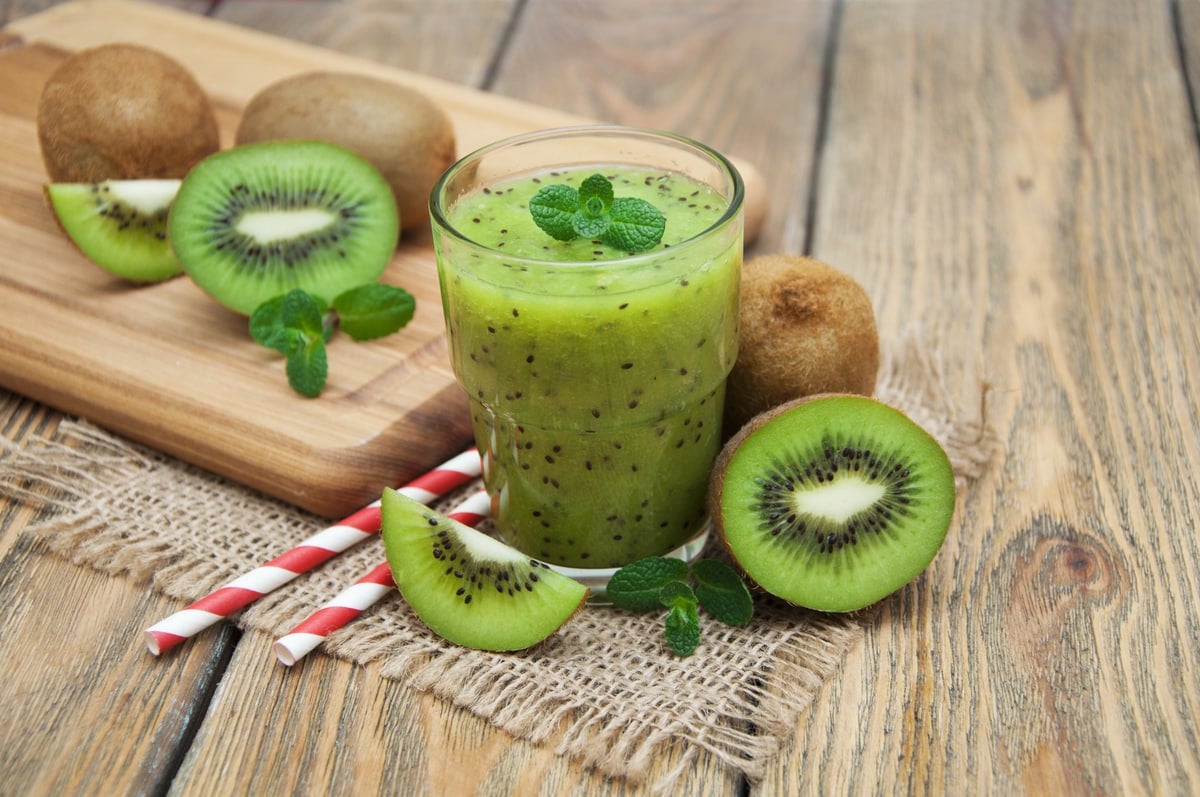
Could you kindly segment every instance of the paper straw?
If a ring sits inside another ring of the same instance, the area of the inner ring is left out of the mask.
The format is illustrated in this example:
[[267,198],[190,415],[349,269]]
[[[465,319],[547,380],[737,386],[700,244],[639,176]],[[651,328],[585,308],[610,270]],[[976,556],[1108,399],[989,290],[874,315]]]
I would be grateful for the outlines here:
[[[332,632],[343,627],[392,591],[395,585],[387,562],[382,562],[317,610],[274,643],[273,649],[281,664],[292,666],[314,649]],[[472,495],[448,513],[449,517],[473,527],[490,515],[490,500],[486,492],[482,491]]]
[[[380,501],[378,500],[309,538],[279,556],[248,572],[145,630],[143,636],[149,651],[156,656],[186,640],[302,574],[311,570],[348,548],[378,532],[380,520]],[[398,489],[401,493],[423,503],[428,503],[469,482],[480,475],[481,462],[477,450],[472,447]]]

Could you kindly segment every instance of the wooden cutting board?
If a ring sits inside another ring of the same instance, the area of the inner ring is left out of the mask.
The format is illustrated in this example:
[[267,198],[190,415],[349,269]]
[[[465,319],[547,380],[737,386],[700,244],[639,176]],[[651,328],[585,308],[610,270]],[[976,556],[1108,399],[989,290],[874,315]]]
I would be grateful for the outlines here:
[[404,237],[383,279],[406,288],[418,299],[415,318],[402,332],[379,341],[356,343],[340,335],[329,346],[330,376],[324,394],[307,400],[289,390],[280,357],[250,341],[245,319],[219,307],[186,278],[138,288],[110,276],[83,258],[60,232],[43,199],[44,172],[36,139],[35,110],[44,79],[73,51],[111,41],[133,41],[167,52],[191,70],[217,106],[223,145],[230,146],[241,108],[256,91],[282,77],[314,69],[353,71],[385,77],[423,91],[446,110],[454,123],[460,154],[520,131],[581,122],[578,118],[169,9],[128,2],[67,3],[10,25],[0,37],[0,346],[0,385],[326,517],[341,517],[377,498],[384,485],[403,483],[444,460],[471,442],[466,403],[448,364],[436,270],[428,231]]

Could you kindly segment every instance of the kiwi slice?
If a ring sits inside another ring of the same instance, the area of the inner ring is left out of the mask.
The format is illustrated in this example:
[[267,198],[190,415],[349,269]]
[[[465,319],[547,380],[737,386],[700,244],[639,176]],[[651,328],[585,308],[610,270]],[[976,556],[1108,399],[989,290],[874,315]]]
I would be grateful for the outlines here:
[[388,183],[370,163],[340,146],[318,141],[282,141],[244,145],[210,156],[193,168],[183,180],[169,217],[170,238],[176,254],[188,275],[217,301],[247,316],[264,302],[298,287],[329,303],[342,292],[377,280],[389,263],[398,240],[399,224],[395,201]]
[[487,535],[439,513],[389,488],[384,491],[381,503],[381,534],[395,583],[418,616],[434,633],[456,644],[479,649],[500,651],[525,649],[545,639],[563,625],[585,603],[588,588]]
[[799,606],[830,612],[854,611],[874,603],[912,580],[931,562],[946,536],[955,505],[955,479],[946,452],[928,433],[901,412],[872,398],[845,394],[824,394],[790,402],[753,418],[726,445],[716,463],[709,496],[712,517],[733,556],[748,576],[770,593]]
[[125,279],[140,282],[157,282],[179,274],[182,270],[168,243],[167,222],[169,209],[181,183],[177,179],[110,180],[97,183],[52,183],[45,186],[45,194],[61,228],[84,255],[99,266]]

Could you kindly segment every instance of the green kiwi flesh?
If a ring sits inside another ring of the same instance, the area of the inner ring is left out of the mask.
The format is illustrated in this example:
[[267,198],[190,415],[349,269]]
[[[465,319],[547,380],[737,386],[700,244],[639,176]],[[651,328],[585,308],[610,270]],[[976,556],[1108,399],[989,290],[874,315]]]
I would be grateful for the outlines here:
[[938,552],[949,528],[955,504],[954,476],[946,452],[928,433],[901,412],[875,399],[853,395],[821,395],[790,402],[750,420],[726,445],[715,467],[710,493],[710,508],[716,525],[737,563],[761,588],[793,604],[820,611],[843,612],[864,608],[899,589],[923,571]]
[[247,316],[264,302],[298,287],[329,303],[343,291],[377,280],[387,267],[398,240],[399,222],[392,190],[374,166],[340,146],[312,140],[250,144],[223,151],[200,162],[185,176],[169,216],[170,241],[186,273],[217,301]]
[[157,282],[181,273],[181,268],[170,247],[167,227],[168,211],[180,185],[178,179],[111,180],[95,183],[51,183],[45,186],[45,194],[61,228],[86,257],[109,272],[134,282]]
[[381,500],[381,533],[394,582],[420,619],[435,633],[450,642],[472,648],[497,651],[520,650],[541,642],[562,626],[585,603],[588,588],[487,535],[427,507],[390,488],[385,490]]

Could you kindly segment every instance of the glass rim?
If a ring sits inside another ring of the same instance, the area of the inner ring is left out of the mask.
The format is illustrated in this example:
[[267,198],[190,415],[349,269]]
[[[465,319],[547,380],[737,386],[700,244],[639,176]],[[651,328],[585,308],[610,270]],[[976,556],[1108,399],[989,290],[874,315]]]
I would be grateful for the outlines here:
[[664,250],[655,249],[599,261],[564,262],[560,260],[511,255],[498,248],[481,243],[462,232],[447,219],[440,199],[447,184],[470,164],[492,152],[539,140],[592,134],[642,136],[683,145],[711,158],[733,181],[733,191],[724,212],[709,226],[689,237],[671,245],[669,251],[682,250],[727,225],[742,211],[745,193],[744,179],[731,160],[714,148],[688,136],[660,129],[626,125],[597,123],[555,127],[524,132],[503,138],[478,148],[461,157],[443,172],[432,188],[428,202],[431,224],[449,234],[459,241],[480,251],[503,256],[508,262],[563,267],[611,268],[661,257]]

